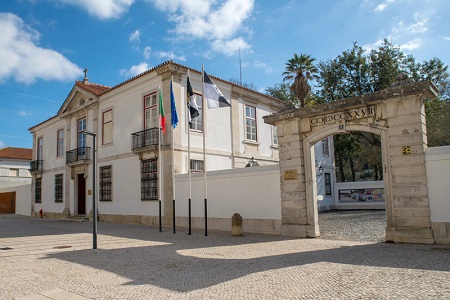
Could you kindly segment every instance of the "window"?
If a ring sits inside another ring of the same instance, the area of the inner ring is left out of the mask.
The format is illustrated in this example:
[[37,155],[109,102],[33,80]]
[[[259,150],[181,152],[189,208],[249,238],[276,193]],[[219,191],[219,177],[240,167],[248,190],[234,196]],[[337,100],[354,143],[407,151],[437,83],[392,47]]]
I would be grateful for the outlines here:
[[43,160],[43,139],[42,137],[38,139],[37,144],[37,160]]
[[157,93],[155,92],[154,94],[148,95],[144,97],[144,118],[145,116],[144,123],[144,129],[157,128],[158,128],[158,121],[159,121],[157,101]]
[[41,192],[42,182],[42,178],[36,178],[35,185],[35,203],[41,203]]
[[192,160],[191,158],[190,163],[190,168],[191,172],[203,172],[204,170],[204,161],[200,160]]
[[113,133],[113,115],[112,110],[108,110],[108,111],[103,112],[103,131],[102,129],[103,145],[104,145],[112,143]]
[[63,157],[64,155],[64,129],[62,129],[57,131],[57,157]]
[[323,174],[325,175],[325,194],[328,195],[332,195],[331,188],[331,175],[332,174],[328,173]]
[[277,127],[276,126],[272,126],[273,141],[273,145],[278,145]]
[[329,153],[329,149],[328,138],[326,138],[322,140],[322,149],[323,155],[327,155],[328,157]]
[[78,133],[77,148],[82,148],[86,147],[86,135],[83,133],[82,132],[86,130],[86,118],[83,118],[78,120]]
[[12,177],[19,177],[19,169],[9,169],[9,176]]
[[105,167],[100,167],[100,180],[99,178],[100,183],[100,187],[99,200],[102,201],[112,201],[112,166],[103,166]]
[[158,190],[157,183],[158,185],[157,166],[157,159],[151,159],[147,160],[143,160],[141,163],[141,200],[158,200]]
[[203,130],[203,122],[202,107],[202,103],[203,99],[201,95],[195,94],[195,96],[194,98],[196,102],[198,108],[199,116],[198,116],[190,121],[192,122],[189,123],[189,128],[194,131],[197,131],[202,132]]
[[246,129],[246,139],[252,141],[257,141],[257,136],[256,132],[257,127],[256,118],[256,108],[252,106],[246,105],[245,106]]
[[55,202],[63,202],[63,174],[58,174],[56,175],[55,176]]

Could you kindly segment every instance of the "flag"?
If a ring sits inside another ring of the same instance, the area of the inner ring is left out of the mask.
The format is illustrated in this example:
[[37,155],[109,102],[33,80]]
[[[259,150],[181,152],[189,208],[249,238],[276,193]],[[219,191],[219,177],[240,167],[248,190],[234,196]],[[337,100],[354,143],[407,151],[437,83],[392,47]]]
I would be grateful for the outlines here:
[[229,100],[224,97],[222,93],[209,77],[206,72],[204,72],[203,95],[207,101],[208,107],[210,109],[224,107],[230,107],[231,105]]
[[170,88],[170,92],[171,110],[171,123],[174,129],[176,127],[178,123],[178,118],[176,109],[176,105],[173,90],[173,78],[171,81]]
[[159,89],[159,105],[160,123],[160,128],[161,128],[163,133],[165,134],[166,132],[166,120],[164,112],[163,100],[162,93],[161,89]]
[[189,116],[188,114],[189,120],[190,123],[191,121],[191,120],[199,116],[199,112],[198,107],[196,101],[196,96],[193,92],[193,91],[192,87],[190,83],[189,76],[187,78],[187,105],[189,112]]

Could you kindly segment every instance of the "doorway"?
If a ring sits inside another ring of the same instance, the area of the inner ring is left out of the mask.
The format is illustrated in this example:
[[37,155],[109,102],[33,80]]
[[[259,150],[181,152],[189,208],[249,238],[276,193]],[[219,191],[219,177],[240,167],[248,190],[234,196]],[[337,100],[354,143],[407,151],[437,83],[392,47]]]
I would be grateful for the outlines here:
[[85,215],[86,213],[86,200],[85,181],[84,174],[78,174],[77,177],[78,186],[77,193],[78,198],[77,201],[77,213],[80,215]]

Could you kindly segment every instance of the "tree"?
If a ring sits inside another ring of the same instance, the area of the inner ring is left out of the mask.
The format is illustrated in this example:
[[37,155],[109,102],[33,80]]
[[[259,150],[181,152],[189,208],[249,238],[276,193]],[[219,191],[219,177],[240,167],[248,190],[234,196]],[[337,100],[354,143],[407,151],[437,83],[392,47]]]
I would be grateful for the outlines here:
[[279,83],[275,85],[276,86],[266,88],[265,90],[265,94],[274,98],[284,101],[287,107],[291,108],[294,107],[298,107],[299,103],[299,101],[290,89],[290,87],[288,83]]
[[[436,58],[418,64],[413,56],[404,54],[399,47],[394,45],[385,39],[379,47],[367,52],[355,42],[351,49],[345,51],[333,59],[329,59],[318,64],[319,74],[317,81],[317,95],[325,102],[332,102],[381,90],[389,87],[394,83],[399,74],[403,73],[417,81],[430,80],[437,85],[439,93],[438,99],[430,99],[425,101],[428,142],[429,146],[450,145],[450,93],[450,84],[448,68],[442,61]],[[375,180],[383,178],[380,150],[381,141],[379,136],[360,132],[353,132],[343,137],[335,135],[335,149],[337,172],[338,179],[343,180],[350,177],[345,174],[351,174],[353,181],[355,178],[354,165],[364,166],[372,168]],[[371,161],[370,165],[364,161]],[[368,147],[363,145],[369,145],[374,147]]]
[[233,77],[228,80],[229,81],[237,85],[239,85],[252,90],[257,91],[257,88],[255,84],[251,82],[243,82],[241,83],[239,79]]
[[288,81],[293,82],[290,89],[299,100],[300,102],[300,107],[304,107],[306,98],[311,89],[310,85],[308,84],[308,80],[312,80],[317,76],[318,70],[314,63],[315,59],[309,55],[303,54],[298,55],[294,52],[294,57],[288,60],[286,64],[286,71],[282,73],[284,82]]

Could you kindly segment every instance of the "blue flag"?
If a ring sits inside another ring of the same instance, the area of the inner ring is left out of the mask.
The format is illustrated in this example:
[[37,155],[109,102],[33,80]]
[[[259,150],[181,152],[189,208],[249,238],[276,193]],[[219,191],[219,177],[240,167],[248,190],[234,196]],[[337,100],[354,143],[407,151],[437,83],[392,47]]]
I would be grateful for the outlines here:
[[171,123],[174,129],[176,127],[178,123],[178,118],[176,109],[176,105],[174,96],[173,91],[173,85],[172,87],[173,81],[171,80],[170,88],[170,92],[171,110]]

